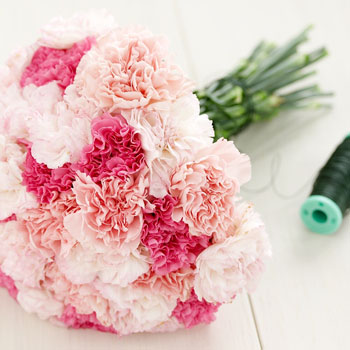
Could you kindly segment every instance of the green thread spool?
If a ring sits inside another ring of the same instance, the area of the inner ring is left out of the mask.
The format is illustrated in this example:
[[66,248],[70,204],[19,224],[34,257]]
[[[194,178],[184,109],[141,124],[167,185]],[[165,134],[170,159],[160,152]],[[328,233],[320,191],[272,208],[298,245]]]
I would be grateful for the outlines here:
[[321,234],[331,234],[338,230],[341,224],[346,211],[350,208],[350,132],[336,149],[322,169],[321,169],[315,182],[310,196],[306,199],[301,208],[300,214],[303,222],[311,231]]

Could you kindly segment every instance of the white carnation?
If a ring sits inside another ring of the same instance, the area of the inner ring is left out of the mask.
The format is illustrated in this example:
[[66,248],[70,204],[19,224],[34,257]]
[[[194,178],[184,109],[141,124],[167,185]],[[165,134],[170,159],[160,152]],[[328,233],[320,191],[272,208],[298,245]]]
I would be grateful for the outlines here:
[[107,10],[90,10],[90,11],[79,13],[67,19],[60,17],[55,17],[46,25],[41,29],[41,37],[38,41],[39,45],[46,46],[59,49],[63,49],[71,47],[75,43],[82,40],[88,36],[98,36],[103,34],[112,29],[117,27],[113,16],[108,13]]
[[243,203],[238,207],[235,218],[235,222],[232,233],[233,235],[227,238],[223,242],[214,244],[206,249],[197,257],[196,266],[196,274],[194,284],[195,291],[200,300],[204,299],[209,302],[228,302],[232,300],[236,294],[240,292],[245,288],[251,290],[263,270],[265,261],[271,255],[270,247],[263,223],[260,218],[253,210],[250,204]]
[[25,311],[29,313],[36,313],[40,318],[44,320],[55,316],[57,317],[61,316],[64,307],[63,303],[56,300],[49,292],[42,290],[34,288],[29,288],[24,286],[20,284],[16,284],[18,291],[17,299],[18,303],[22,306]]
[[149,265],[147,261],[147,257],[143,255],[137,250],[126,256],[122,256],[118,254],[99,254],[95,251],[84,248],[78,243],[66,256],[58,256],[56,260],[58,266],[60,270],[73,284],[92,283],[98,276],[103,283],[117,284],[124,287],[130,283],[134,282],[137,278],[145,273],[149,271]]
[[165,297],[156,293],[150,289],[141,288],[130,285],[126,287],[122,287],[114,285],[108,285],[96,280],[95,286],[101,293],[103,297],[107,298],[110,302],[111,314],[115,316],[114,327],[120,335],[125,335],[130,333],[151,331],[165,322],[169,319],[176,304],[176,300],[169,300]]
[[22,184],[22,175],[23,163],[25,159],[25,152],[23,148],[17,144],[11,139],[4,135],[0,135],[0,220],[4,220],[13,214],[19,213],[28,208],[32,208],[38,206],[35,198],[32,194],[27,192],[25,187]]
[[84,146],[92,142],[91,129],[91,121],[87,118],[78,117],[71,111],[67,109],[63,103],[57,106],[57,113],[53,114],[47,113],[42,114],[38,117],[29,121],[29,139],[32,143],[32,154],[38,163],[43,163],[52,169],[63,166],[67,162],[74,162],[78,160]]

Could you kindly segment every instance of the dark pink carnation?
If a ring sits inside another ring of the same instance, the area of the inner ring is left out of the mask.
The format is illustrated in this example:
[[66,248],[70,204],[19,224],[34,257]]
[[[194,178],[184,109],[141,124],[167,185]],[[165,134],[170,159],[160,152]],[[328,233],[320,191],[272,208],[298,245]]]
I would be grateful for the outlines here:
[[185,328],[191,328],[201,323],[209,324],[215,320],[215,314],[220,306],[220,303],[209,303],[205,300],[199,301],[193,289],[191,295],[189,299],[183,302],[178,299],[177,305],[173,311],[172,316],[176,317],[176,318],[180,323],[184,324]]
[[145,162],[145,158],[139,135],[134,128],[129,125],[123,117],[119,115],[113,117],[107,113],[92,120],[92,129],[93,143],[84,147],[80,161],[74,165],[74,169],[79,170],[87,174],[96,182],[106,177],[113,176],[123,179],[137,172],[144,167]]
[[101,324],[98,320],[95,312],[87,315],[82,314],[78,314],[73,306],[69,305],[65,309],[62,315],[59,320],[64,323],[67,327],[76,329],[81,328],[85,329],[90,328],[103,332],[113,333],[117,334],[117,331],[112,327],[106,327]]
[[0,270],[0,287],[3,287],[7,289],[11,297],[13,297],[14,299],[18,299],[17,298],[18,291],[12,278],[3,273],[1,269]]
[[0,220],[0,224],[3,223],[5,223],[11,221],[16,221],[17,219],[16,214],[12,214],[12,215],[2,220]]
[[37,162],[32,156],[30,147],[29,146],[24,166],[24,170],[22,174],[23,180],[23,184],[27,187],[27,191],[35,194],[40,203],[48,203],[53,199],[57,197],[59,193],[69,190],[72,186],[72,183],[74,179],[74,172],[70,167],[70,163],[65,163],[62,167],[55,169],[49,169],[45,164]]
[[159,275],[164,275],[182,268],[188,267],[195,262],[196,258],[209,244],[209,237],[205,235],[199,236],[191,236],[189,233],[189,226],[182,221],[175,222],[172,218],[174,207],[178,202],[176,199],[168,195],[161,199],[157,198],[150,202],[154,205],[154,209],[144,211],[144,222],[142,232],[141,241],[149,250],[153,261],[152,270]]
[[52,81],[56,81],[59,86],[64,89],[73,82],[76,73],[76,69],[82,57],[87,51],[91,49],[92,45],[96,40],[92,37],[87,37],[87,38],[75,44],[70,49],[58,49],[47,47],[40,47],[34,54],[31,62],[22,75],[20,83],[21,87],[23,87],[31,83],[40,86],[44,85]]

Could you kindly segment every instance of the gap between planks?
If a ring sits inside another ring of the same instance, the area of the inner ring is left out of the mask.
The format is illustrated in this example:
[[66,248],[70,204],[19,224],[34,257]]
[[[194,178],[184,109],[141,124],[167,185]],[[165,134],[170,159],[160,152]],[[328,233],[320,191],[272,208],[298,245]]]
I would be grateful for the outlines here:
[[263,347],[260,330],[258,324],[257,320],[253,303],[252,298],[250,294],[247,294],[250,309],[253,320],[255,326],[256,334],[260,348],[261,350],[265,349]]

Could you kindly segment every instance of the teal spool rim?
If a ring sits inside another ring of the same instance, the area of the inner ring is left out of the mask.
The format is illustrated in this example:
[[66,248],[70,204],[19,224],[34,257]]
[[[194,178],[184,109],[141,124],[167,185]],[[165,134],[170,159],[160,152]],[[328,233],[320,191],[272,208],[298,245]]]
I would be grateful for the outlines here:
[[342,222],[343,218],[342,212],[337,204],[332,200],[324,196],[318,195],[312,195],[306,199],[301,208],[300,214],[302,220],[307,228],[314,232],[321,234],[331,234],[335,232],[340,226]]

